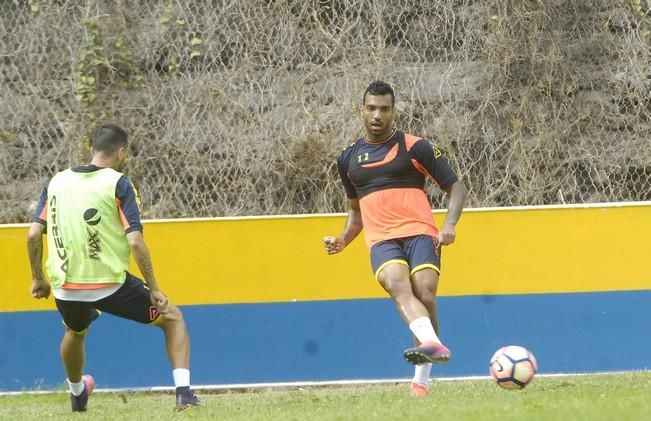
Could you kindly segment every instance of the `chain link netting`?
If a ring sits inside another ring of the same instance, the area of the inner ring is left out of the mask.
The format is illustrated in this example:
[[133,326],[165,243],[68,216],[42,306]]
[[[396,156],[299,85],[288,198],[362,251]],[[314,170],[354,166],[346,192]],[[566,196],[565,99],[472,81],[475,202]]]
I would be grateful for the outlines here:
[[[398,126],[411,133],[429,138],[445,150],[469,189],[469,207],[651,200],[651,19],[648,0],[505,1],[501,0],[398,0],[387,2],[364,0],[264,0],[222,1],[118,0],[4,0],[0,14],[0,223],[29,221],[28,209],[55,171],[88,161],[88,134],[98,122],[116,122],[129,130],[133,156],[125,171],[142,193],[145,218],[193,217],[345,211],[346,203],[334,163],[339,152],[363,133],[359,109],[362,92],[372,79],[391,82],[397,93]],[[446,203],[437,191],[430,191],[435,208]]]

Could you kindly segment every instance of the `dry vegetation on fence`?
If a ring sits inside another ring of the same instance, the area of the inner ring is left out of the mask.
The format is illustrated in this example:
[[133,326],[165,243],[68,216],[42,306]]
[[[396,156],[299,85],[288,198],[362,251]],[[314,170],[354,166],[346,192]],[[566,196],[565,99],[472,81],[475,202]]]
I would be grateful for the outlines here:
[[[651,14],[646,0],[592,0],[540,1],[404,0],[385,2],[366,0],[271,0],[263,1],[7,0],[0,9],[0,223],[28,221],[27,209],[49,177],[59,169],[87,161],[88,130],[98,122],[114,121],[130,130],[134,156],[126,171],[141,192],[147,218],[302,213],[344,211],[345,202],[334,164],[338,152],[362,133],[357,105],[369,80],[381,78],[395,85],[400,113],[398,125],[408,131],[431,139],[445,149],[470,190],[470,206],[487,206],[651,200]],[[438,192],[431,191],[435,208],[445,204]]]

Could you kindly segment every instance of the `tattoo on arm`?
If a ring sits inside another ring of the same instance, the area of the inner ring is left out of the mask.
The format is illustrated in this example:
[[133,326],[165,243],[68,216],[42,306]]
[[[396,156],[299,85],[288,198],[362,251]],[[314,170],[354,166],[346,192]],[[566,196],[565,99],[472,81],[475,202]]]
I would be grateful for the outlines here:
[[[152,261],[146,243],[140,239],[132,245],[132,253],[139,269],[146,283],[150,290],[159,290],[154,274]],[[142,235],[138,232],[133,234],[136,235]]]
[[28,242],[28,251],[30,264],[32,273],[32,277],[36,279],[44,279],[44,274],[42,268],[43,246],[42,242],[42,238],[29,237]]
[[37,223],[33,223],[29,231],[27,242],[28,253],[32,275],[33,279],[44,279],[42,258],[43,260],[43,241],[42,237],[45,227]]
[[147,283],[150,284],[152,279],[154,279],[153,266],[150,257],[147,255],[140,255],[137,262],[140,270]]

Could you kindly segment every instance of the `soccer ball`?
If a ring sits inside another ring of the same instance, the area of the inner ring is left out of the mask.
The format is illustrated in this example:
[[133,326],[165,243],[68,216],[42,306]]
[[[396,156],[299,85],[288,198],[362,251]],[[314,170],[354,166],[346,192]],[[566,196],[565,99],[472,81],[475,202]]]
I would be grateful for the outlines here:
[[533,354],[523,346],[511,345],[498,349],[492,357],[490,361],[489,372],[494,381],[501,387],[505,389],[522,389],[530,383],[537,371],[537,362]]

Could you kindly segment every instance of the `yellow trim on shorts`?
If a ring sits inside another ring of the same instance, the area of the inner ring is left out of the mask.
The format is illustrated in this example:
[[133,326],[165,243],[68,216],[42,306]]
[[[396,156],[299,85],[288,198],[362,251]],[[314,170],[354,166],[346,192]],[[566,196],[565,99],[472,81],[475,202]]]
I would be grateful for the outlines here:
[[390,264],[394,263],[398,263],[403,265],[409,268],[408,262],[404,260],[400,259],[392,259],[385,262],[376,270],[375,275],[376,281],[378,278],[379,274],[384,268]]
[[429,268],[434,269],[440,276],[440,269],[436,265],[429,263],[424,263],[426,264],[422,264],[415,267],[411,270],[410,275],[412,275],[417,272],[424,269]]
[[163,319],[162,315],[159,312],[159,314],[156,318],[156,319],[148,323],[147,326],[158,326],[162,323]]

